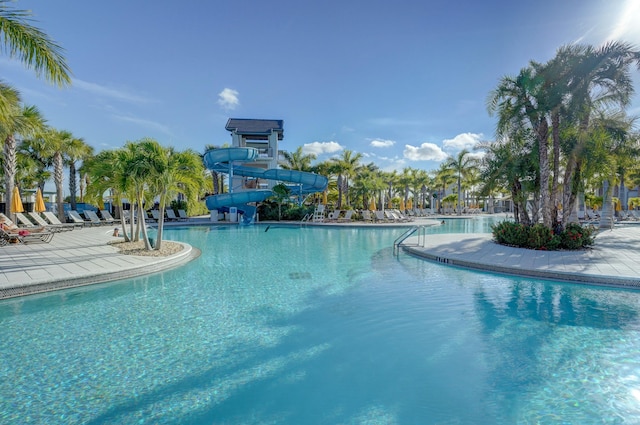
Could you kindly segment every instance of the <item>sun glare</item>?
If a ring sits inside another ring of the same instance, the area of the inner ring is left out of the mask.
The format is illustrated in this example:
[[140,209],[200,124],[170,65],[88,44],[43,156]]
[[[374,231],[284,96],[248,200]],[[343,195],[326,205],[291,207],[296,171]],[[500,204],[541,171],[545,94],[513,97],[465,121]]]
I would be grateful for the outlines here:
[[637,44],[640,43],[640,28],[637,24],[640,20],[640,3],[636,0],[627,0],[624,5],[617,20],[614,25],[613,30],[607,38],[609,40],[617,40],[626,41]]

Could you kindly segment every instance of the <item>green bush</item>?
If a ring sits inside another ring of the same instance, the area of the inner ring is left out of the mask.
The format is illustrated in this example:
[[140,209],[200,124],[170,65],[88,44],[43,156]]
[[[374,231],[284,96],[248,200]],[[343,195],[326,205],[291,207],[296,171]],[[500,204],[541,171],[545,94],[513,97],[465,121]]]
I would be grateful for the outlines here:
[[594,239],[595,227],[591,226],[587,226],[583,227],[576,223],[569,223],[561,234],[562,245],[568,249],[578,249],[593,245]]
[[527,227],[521,224],[513,222],[504,221],[497,224],[492,225],[493,237],[496,242],[505,245],[517,246],[522,247],[527,246],[528,240],[528,234]]
[[593,245],[594,241],[595,228],[591,226],[584,227],[576,223],[571,223],[567,225],[566,229],[562,229],[557,233],[541,224],[537,224],[530,226],[508,221],[505,221],[492,225],[492,232],[495,242],[500,244],[539,250],[579,249]]
[[528,236],[527,247],[532,249],[541,250],[557,250],[561,243],[561,237],[554,234],[552,230],[541,224],[535,224],[534,226],[528,227]]

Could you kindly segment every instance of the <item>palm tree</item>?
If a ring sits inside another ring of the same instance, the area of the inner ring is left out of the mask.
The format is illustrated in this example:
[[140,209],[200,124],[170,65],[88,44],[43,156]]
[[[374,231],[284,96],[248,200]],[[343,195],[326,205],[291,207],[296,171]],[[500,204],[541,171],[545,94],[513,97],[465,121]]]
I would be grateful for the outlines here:
[[17,160],[16,159],[16,135],[27,137],[32,135],[44,126],[44,120],[38,110],[35,106],[22,106],[19,93],[14,89],[4,84],[0,83],[0,140],[4,140],[4,160],[3,167],[5,182],[5,205],[7,213],[12,201],[12,197],[15,181]]
[[33,68],[37,76],[42,76],[48,81],[59,86],[66,86],[71,83],[70,70],[63,55],[63,49],[52,40],[43,32],[29,23],[31,15],[31,11],[8,8],[9,0],[0,0],[0,33],[10,57],[17,58],[28,68]]
[[359,163],[362,157],[362,153],[355,153],[350,150],[344,150],[341,157],[333,158],[332,161],[334,173],[338,176],[338,199],[337,208],[341,210],[342,204],[342,200],[343,194],[347,194],[347,205],[349,205],[348,193],[349,185],[349,180],[355,176],[360,167]]
[[[124,167],[128,159],[128,152],[123,149],[117,150],[107,150],[99,152],[97,155],[86,159],[83,163],[82,168],[82,172],[89,176],[90,183],[87,187],[86,199],[98,203],[105,193],[109,191],[113,196],[113,201],[117,209],[117,215],[122,218],[122,228],[125,241],[130,241],[125,219],[122,210],[122,199],[131,193],[131,180],[126,172]],[[133,216],[131,216],[131,233],[133,236]]]
[[149,181],[149,188],[153,195],[159,197],[159,218],[157,240],[155,247],[156,251],[161,249],[165,208],[168,202],[180,193],[185,194],[190,203],[195,201],[204,183],[203,176],[204,166],[200,157],[196,152],[189,150],[182,152],[176,152],[173,147],[163,148],[157,143],[147,142],[146,146],[152,151],[152,155],[158,159],[155,169],[150,170]]
[[64,130],[59,130],[52,128],[47,128],[41,135],[43,142],[42,147],[44,151],[44,155],[52,158],[53,162],[53,175],[56,191],[57,215],[61,220],[64,216],[63,176],[64,170],[64,159],[67,147],[74,138],[71,132]]
[[550,174],[548,154],[549,140],[549,124],[548,117],[551,111],[550,99],[545,91],[545,85],[544,74],[540,72],[540,68],[533,64],[528,67],[522,69],[517,77],[503,77],[498,86],[489,96],[488,105],[489,112],[498,114],[497,134],[498,138],[508,137],[510,133],[521,131],[528,127],[532,129],[537,141],[540,195],[544,226],[552,228],[552,221],[550,203],[549,184]]
[[35,166],[34,174],[36,175],[36,184],[43,192],[46,181],[50,179],[52,175],[48,169],[53,166],[52,158],[45,151],[44,146],[44,141],[41,136],[23,139],[17,146],[17,153],[18,157],[26,157],[30,159]]
[[76,165],[78,161],[82,161],[93,155],[93,147],[85,143],[83,139],[73,137],[65,147],[64,154],[65,162],[69,169],[69,179],[70,205],[71,209],[76,210],[77,177],[77,172]]
[[453,171],[457,180],[457,192],[458,194],[457,211],[458,216],[462,214],[462,209],[461,205],[462,197],[462,182],[470,173],[471,169],[477,167],[477,160],[471,156],[469,150],[464,149],[458,153],[457,157],[451,157],[445,162],[445,166]]
[[302,147],[298,147],[293,153],[289,152],[283,152],[284,160],[286,160],[279,165],[285,169],[303,171],[308,172],[312,170],[311,163],[317,159],[317,155],[313,154],[307,154],[303,153]]
[[438,189],[435,193],[439,195],[434,199],[437,199],[436,205],[441,202],[446,193],[447,188],[451,186],[456,181],[454,173],[451,168],[446,166],[446,162],[443,162],[435,172],[433,180],[434,184],[434,188]]

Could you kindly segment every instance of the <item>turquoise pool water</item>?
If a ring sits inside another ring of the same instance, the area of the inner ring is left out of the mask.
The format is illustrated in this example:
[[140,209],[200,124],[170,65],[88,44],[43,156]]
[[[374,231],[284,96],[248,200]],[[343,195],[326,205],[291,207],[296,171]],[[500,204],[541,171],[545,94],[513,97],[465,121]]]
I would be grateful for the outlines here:
[[[204,255],[185,267],[148,277],[0,302],[0,424],[547,424],[640,424],[640,293],[495,275],[448,267],[404,255],[394,258],[391,245],[402,229],[291,228],[255,226],[167,229],[167,238],[185,241],[201,249]],[[452,220],[430,232],[487,230],[488,222]]]

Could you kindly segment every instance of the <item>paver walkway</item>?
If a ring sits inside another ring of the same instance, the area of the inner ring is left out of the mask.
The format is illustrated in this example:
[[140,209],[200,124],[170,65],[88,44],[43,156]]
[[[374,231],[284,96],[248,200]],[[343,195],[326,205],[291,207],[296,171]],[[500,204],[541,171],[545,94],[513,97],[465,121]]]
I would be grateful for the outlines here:
[[110,241],[119,239],[112,236],[113,228],[104,226],[57,233],[49,243],[9,244],[0,248],[0,299],[58,289],[127,278],[168,269],[184,263],[197,256],[198,251],[187,245],[183,251],[175,255],[167,257],[157,257],[137,256],[120,254],[115,246],[107,244]]
[[612,230],[605,230],[597,233],[595,247],[577,251],[540,251],[509,247],[494,243],[490,234],[447,234],[429,235],[425,238],[412,237],[406,240],[405,250],[428,259],[452,265],[503,273],[566,281],[640,288],[640,225],[617,226]]

